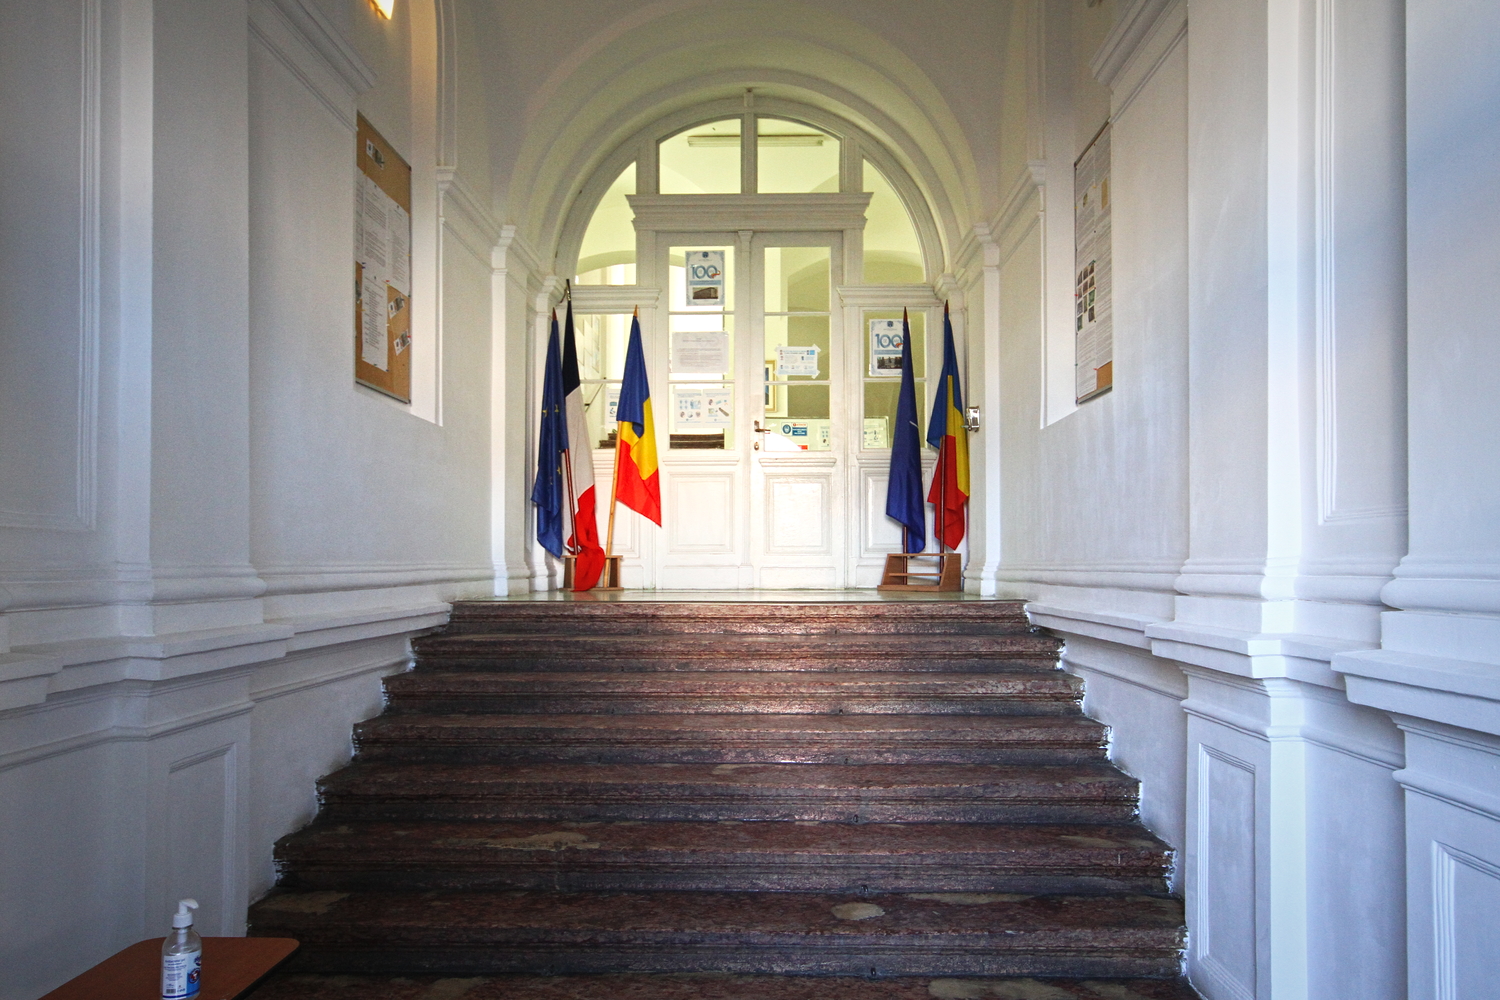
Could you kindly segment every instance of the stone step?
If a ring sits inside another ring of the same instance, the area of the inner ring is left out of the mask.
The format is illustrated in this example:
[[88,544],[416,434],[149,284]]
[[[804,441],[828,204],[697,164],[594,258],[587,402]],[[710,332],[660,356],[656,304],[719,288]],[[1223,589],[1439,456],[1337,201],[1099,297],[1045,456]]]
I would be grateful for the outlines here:
[[934,824],[539,822],[489,823],[369,823],[354,825],[320,823],[282,839],[275,849],[283,887],[349,890],[548,889],[565,892],[694,890],[707,891],[1100,893],[1105,892],[1165,893],[1171,857],[1168,847],[1139,826]]
[[896,634],[904,633],[1025,634],[1032,630],[1021,602],[986,600],[873,600],[868,601],[826,602],[731,603],[680,601],[462,601],[454,604],[447,632],[561,633],[577,635],[706,633],[863,633]]
[[1010,977],[1003,978],[905,977],[873,979],[864,977],[737,975],[722,973],[622,974],[588,976],[539,976],[509,975],[461,978],[315,974],[291,972],[275,974],[256,990],[253,1000],[436,1000],[440,997],[467,1000],[982,1000],[1200,1000],[1199,994],[1183,979],[1101,979]]
[[734,672],[531,672],[527,673],[431,672],[420,670],[386,678],[389,710],[394,713],[618,713],[641,714],[699,713],[844,714],[1077,714],[1082,688],[1081,680],[1062,671],[980,674],[911,673],[797,673],[748,675]]
[[1005,635],[736,635],[731,642],[723,634],[615,635],[599,636],[536,633],[520,635],[488,634],[440,634],[417,639],[414,645],[420,667],[438,669],[510,670],[559,665],[577,670],[859,671],[1056,671],[1058,642],[1050,637],[1025,634]]
[[355,742],[360,760],[471,763],[535,762],[764,763],[887,764],[910,763],[1067,763],[1104,760],[1106,727],[1082,716],[1033,716],[681,714],[665,715],[448,715],[388,714],[356,725]]
[[1022,766],[975,764],[872,765],[766,764],[402,764],[357,762],[320,781],[324,819],[336,823],[364,820],[639,820],[643,821],[766,820],[859,823],[1062,823],[1113,824],[1133,821],[1137,803],[1137,783],[1110,765]]
[[844,894],[695,892],[643,893],[472,892],[424,893],[277,890],[250,909],[252,934],[296,938],[303,944],[295,960],[306,971],[415,974],[697,972],[886,976],[1177,976],[1183,937],[1181,903],[1168,897],[1145,895],[900,894],[861,896]]

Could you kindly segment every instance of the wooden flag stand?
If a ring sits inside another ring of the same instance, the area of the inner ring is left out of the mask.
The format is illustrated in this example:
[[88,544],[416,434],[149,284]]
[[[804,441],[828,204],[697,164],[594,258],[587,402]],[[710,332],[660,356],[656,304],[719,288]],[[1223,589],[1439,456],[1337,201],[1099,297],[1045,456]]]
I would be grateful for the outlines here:
[[[621,583],[621,561],[623,557],[619,555],[607,555],[604,569],[597,584],[590,590],[595,591],[619,591],[624,589]],[[577,556],[570,553],[564,555],[564,572],[562,586],[564,590],[572,591],[574,572]]]
[[887,555],[882,578],[876,591],[917,592],[961,592],[963,588],[961,554],[956,552],[937,553],[895,553]]

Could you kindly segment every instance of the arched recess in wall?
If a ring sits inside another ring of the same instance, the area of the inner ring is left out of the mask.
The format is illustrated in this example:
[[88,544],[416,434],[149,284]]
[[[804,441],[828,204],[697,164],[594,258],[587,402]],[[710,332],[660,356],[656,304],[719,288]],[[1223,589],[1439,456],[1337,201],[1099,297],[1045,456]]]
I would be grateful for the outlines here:
[[[587,43],[576,48],[540,86],[532,102],[531,127],[518,152],[505,197],[522,242],[561,275],[575,262],[580,224],[631,157],[622,148],[676,116],[678,127],[687,127],[720,104],[740,113],[744,91],[753,87],[757,106],[769,108],[781,101],[821,125],[867,138],[877,164],[906,202],[933,223],[922,235],[928,266],[945,264],[981,215],[978,172],[967,138],[939,90],[899,47],[847,17],[787,0],[750,0],[736,5],[708,6],[683,0],[662,0],[602,26]],[[932,255],[928,246],[935,236],[940,253]],[[563,247],[564,233],[575,242]]]
[[[755,98],[752,110],[760,117],[809,126],[838,140],[843,173],[850,190],[882,191],[888,186],[910,223],[919,246],[921,275],[915,280],[932,284],[945,269],[945,252],[938,224],[923,192],[895,155],[874,137],[851,122],[822,109],[795,101]],[[720,120],[743,115],[747,109],[744,98],[714,100],[665,115],[638,131],[606,156],[592,175],[582,183],[563,223],[554,262],[558,274],[573,275],[580,270],[580,252],[586,232],[606,194],[623,172],[635,165],[635,187],[630,193],[655,193],[657,181],[657,154],[660,142]],[[863,165],[863,184],[858,180]],[[870,176],[872,166],[878,175]]]
[[[403,61],[380,71],[376,85],[359,98],[360,110],[397,145],[412,167],[411,259],[412,307],[411,387],[410,414],[435,423],[442,423],[442,384],[443,330],[441,300],[443,258],[443,198],[454,182],[456,153],[457,51],[455,0],[404,0],[395,7],[390,25],[404,44],[395,50]],[[398,139],[404,131],[404,149]]]

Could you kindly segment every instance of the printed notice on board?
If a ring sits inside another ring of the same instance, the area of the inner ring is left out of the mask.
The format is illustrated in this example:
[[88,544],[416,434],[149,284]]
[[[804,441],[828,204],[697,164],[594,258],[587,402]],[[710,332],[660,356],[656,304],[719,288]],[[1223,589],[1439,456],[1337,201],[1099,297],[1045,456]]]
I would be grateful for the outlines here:
[[900,377],[902,371],[903,335],[903,325],[900,321],[892,319],[871,319],[870,324],[870,366],[869,375],[873,377],[888,376]]
[[689,306],[724,306],[725,293],[725,252],[721,250],[698,250],[685,253],[686,277],[686,293]]
[[358,293],[361,330],[360,359],[384,372],[389,370],[389,305],[387,285],[395,287],[402,302],[409,293],[409,215],[361,170],[356,170],[356,259],[361,266],[361,278]]
[[1075,164],[1075,368],[1076,402],[1081,403],[1108,390],[1112,384],[1112,260],[1110,172],[1110,127],[1107,123]]
[[678,330],[671,333],[671,370],[675,373],[685,373],[721,375],[732,370],[729,354],[729,337],[726,331],[700,331]]

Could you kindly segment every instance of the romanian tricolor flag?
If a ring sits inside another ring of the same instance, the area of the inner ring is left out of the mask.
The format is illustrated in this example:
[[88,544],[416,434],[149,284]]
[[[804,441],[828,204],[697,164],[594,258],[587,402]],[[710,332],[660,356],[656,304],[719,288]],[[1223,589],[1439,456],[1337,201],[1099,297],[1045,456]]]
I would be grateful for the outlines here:
[[638,313],[632,322],[617,410],[618,430],[615,475],[615,492],[618,500],[660,526],[661,522],[661,503],[656,440]]
[[940,452],[927,500],[936,507],[934,516],[936,537],[951,549],[958,546],[965,534],[965,507],[970,491],[967,434],[963,413],[963,401],[951,320],[945,302],[943,363],[928,427],[927,442]]

